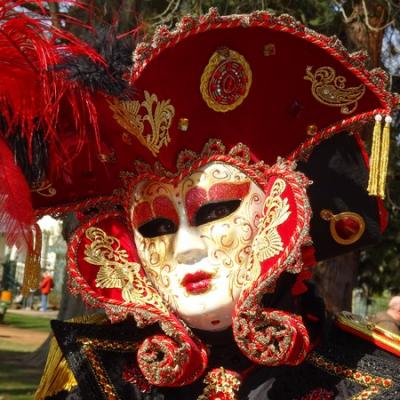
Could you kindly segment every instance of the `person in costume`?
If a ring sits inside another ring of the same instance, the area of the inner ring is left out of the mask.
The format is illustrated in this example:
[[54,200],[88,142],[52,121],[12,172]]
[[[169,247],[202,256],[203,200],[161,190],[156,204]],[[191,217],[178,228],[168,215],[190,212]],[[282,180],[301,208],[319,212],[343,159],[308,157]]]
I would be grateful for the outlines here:
[[[375,243],[385,227],[385,212],[378,196],[384,196],[390,118],[399,98],[385,90],[385,75],[381,70],[366,71],[364,54],[349,55],[339,41],[311,31],[287,15],[276,17],[264,11],[246,15],[220,16],[214,8],[206,16],[183,18],[174,31],[160,26],[149,42],[136,44],[133,55],[115,43],[120,52],[116,63],[113,51],[100,51],[57,29],[32,21],[17,32],[19,41],[2,39],[1,46],[8,49],[2,61],[5,86],[1,90],[3,123],[1,153],[13,177],[25,174],[17,183],[32,193],[32,206],[36,216],[78,211],[81,223],[69,241],[67,257],[71,291],[92,306],[104,309],[106,315],[52,323],[55,338],[36,399],[156,399],[239,400],[284,399],[293,400],[361,398],[394,399],[400,395],[398,348],[386,337],[374,335],[364,323],[345,313],[333,327],[325,319],[324,307],[306,281],[315,262]],[[16,223],[10,229],[15,237],[34,221],[25,208],[23,216],[10,200],[15,192],[9,179],[2,213]],[[367,122],[375,122],[371,166],[359,133]],[[30,17],[10,11],[2,27],[11,35]],[[27,288],[35,284],[34,269],[38,239],[29,241]],[[16,75],[36,77],[29,85],[21,85]],[[20,164],[18,168],[10,160],[13,151]],[[23,51],[15,52],[15,41]]]
[[378,312],[378,313],[370,318],[376,325],[396,334],[396,335],[400,335],[400,296],[394,296],[389,301],[387,310]]

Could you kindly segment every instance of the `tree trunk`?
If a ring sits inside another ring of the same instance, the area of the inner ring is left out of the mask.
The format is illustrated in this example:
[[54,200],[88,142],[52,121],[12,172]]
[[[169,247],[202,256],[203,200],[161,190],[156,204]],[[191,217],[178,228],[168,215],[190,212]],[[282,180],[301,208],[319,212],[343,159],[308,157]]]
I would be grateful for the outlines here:
[[351,311],[352,303],[352,291],[355,286],[359,263],[359,252],[355,251],[333,258],[322,263],[318,266],[314,275],[314,280],[318,288],[319,293],[324,300],[328,312],[335,313],[344,310]]

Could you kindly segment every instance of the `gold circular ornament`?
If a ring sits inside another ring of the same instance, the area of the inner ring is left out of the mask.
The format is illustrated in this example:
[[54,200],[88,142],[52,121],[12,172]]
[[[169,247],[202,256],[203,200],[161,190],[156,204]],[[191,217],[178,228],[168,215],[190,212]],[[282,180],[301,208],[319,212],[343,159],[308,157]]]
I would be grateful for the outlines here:
[[356,242],[360,239],[363,234],[365,230],[365,222],[362,216],[356,213],[347,211],[337,214],[333,214],[332,210],[323,209],[320,213],[321,218],[329,222],[329,226],[331,235],[334,240],[338,243],[344,245],[348,245],[352,244]]
[[236,51],[224,47],[219,49],[213,53],[201,77],[200,89],[202,96],[208,107],[218,112],[225,112],[233,110],[241,104],[248,95],[252,82],[252,73],[249,65],[244,57]]

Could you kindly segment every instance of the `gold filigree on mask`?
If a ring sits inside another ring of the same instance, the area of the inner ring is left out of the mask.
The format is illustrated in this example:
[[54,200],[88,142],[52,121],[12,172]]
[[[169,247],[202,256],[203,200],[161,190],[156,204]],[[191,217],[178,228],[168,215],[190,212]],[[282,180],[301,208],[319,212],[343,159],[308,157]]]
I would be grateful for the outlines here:
[[312,82],[311,90],[313,95],[319,102],[328,106],[337,107],[341,107],[341,114],[351,114],[358,107],[358,100],[360,100],[364,94],[366,89],[364,84],[354,87],[350,87],[346,88],[346,78],[342,76],[336,76],[336,71],[331,67],[326,66],[318,68],[313,74],[311,65],[306,68],[306,74],[303,78]]
[[281,196],[286,187],[286,183],[281,179],[276,179],[269,195],[266,199],[264,205],[263,217],[261,219],[258,226],[258,231],[253,242],[253,251],[254,257],[252,261],[249,265],[248,278],[249,282],[253,281],[260,275],[260,263],[265,260],[270,258],[280,253],[283,249],[283,243],[277,228],[286,221],[290,214],[288,201],[287,198],[282,198]]
[[[141,144],[148,148],[154,157],[156,157],[162,146],[167,146],[170,141],[169,131],[175,112],[174,106],[170,103],[170,99],[158,101],[157,95],[144,91],[145,99],[141,103],[137,100],[133,101],[108,100],[109,107],[113,112],[113,116],[120,126],[124,128],[128,134],[137,138]],[[144,133],[145,127],[144,121],[149,122],[151,129],[151,133],[147,134]],[[147,111],[143,117],[139,112],[142,107]]]
[[160,311],[167,313],[167,310],[160,297],[146,277],[140,274],[140,264],[128,261],[128,255],[126,250],[121,248],[120,241],[115,237],[107,235],[102,229],[95,227],[91,227],[86,230],[85,235],[92,242],[85,246],[84,254],[85,254],[84,260],[90,264],[100,266],[99,270],[96,277],[96,286],[100,288],[115,288],[122,289],[122,298],[126,301],[141,305],[153,304]]

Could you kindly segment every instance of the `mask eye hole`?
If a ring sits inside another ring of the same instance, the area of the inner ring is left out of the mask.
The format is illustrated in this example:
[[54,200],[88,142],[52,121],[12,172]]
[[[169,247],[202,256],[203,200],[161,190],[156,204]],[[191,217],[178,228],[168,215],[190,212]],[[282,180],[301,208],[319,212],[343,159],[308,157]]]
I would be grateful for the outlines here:
[[225,217],[229,215],[238,209],[241,203],[241,200],[230,200],[228,201],[224,201],[213,203],[209,203],[204,205],[200,207],[196,213],[195,217],[195,221],[194,225],[197,226],[220,219]]
[[166,218],[159,217],[149,221],[140,226],[138,230],[143,237],[149,238],[153,238],[159,236],[176,233],[177,229],[176,224],[172,221]]

